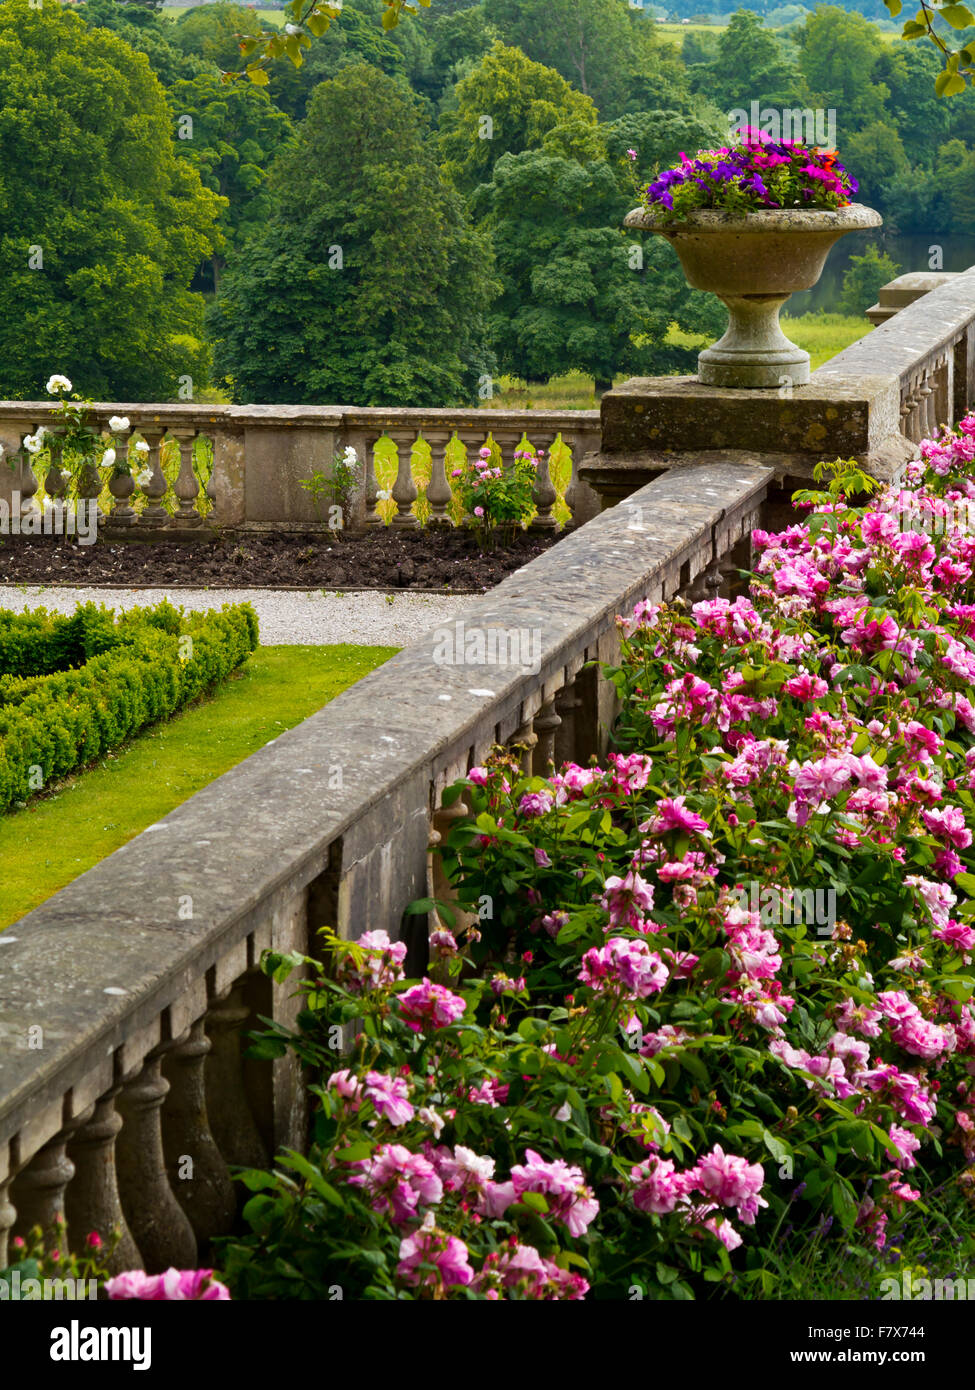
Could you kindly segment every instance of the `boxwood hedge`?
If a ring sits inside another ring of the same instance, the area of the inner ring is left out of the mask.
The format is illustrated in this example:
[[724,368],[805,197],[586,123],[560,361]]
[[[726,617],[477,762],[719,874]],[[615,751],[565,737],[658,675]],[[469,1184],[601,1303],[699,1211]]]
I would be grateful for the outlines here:
[[249,604],[230,605],[204,614],[185,612],[167,603],[119,614],[93,604],[82,605],[68,618],[40,610],[21,615],[0,609],[0,812],[25,799],[41,785],[76,770],[155,721],[163,719],[224,678],[245,660],[258,644],[258,618]]

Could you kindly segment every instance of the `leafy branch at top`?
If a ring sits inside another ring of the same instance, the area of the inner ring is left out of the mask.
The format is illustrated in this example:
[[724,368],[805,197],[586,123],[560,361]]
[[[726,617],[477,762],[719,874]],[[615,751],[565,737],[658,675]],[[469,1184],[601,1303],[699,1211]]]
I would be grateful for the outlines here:
[[[291,0],[284,8],[285,22],[282,30],[262,30],[260,35],[240,35],[240,51],[249,60],[243,72],[233,71],[224,74],[225,79],[231,81],[246,77],[256,85],[267,86],[270,80],[268,69],[275,60],[286,57],[298,68],[303,62],[302,50],[311,46],[312,37],[321,37],[340,16],[344,0]],[[416,14],[418,6],[408,0],[384,0],[385,8],[382,17],[382,27],[388,31],[397,26],[403,13]],[[418,4],[428,8],[432,0],[418,0]]]

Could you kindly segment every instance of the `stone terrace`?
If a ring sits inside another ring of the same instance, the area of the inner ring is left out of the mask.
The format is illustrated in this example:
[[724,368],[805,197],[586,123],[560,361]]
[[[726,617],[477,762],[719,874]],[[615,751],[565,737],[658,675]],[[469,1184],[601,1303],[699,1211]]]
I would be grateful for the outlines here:
[[[0,1265],[8,1232],[51,1223],[62,1210],[73,1230],[124,1228],[115,1267],[186,1265],[235,1219],[228,1164],[260,1162],[279,1146],[303,1147],[307,1118],[300,1077],[290,1059],[259,1065],[242,1059],[238,1034],[260,1015],[293,1019],[292,984],[276,987],[255,969],[265,947],[316,954],[316,928],[329,923],[349,938],[379,926],[409,940],[412,970],[423,966],[427,920],[402,916],[412,898],[447,893],[431,850],[464,807],[442,808],[442,792],[500,742],[516,745],[527,769],[604,753],[615,708],[613,691],[596,666],[619,656],[616,619],[640,600],[727,593],[749,561],[751,529],[776,521],[786,491],[819,457],[853,456],[887,476],[939,422],[951,422],[975,393],[975,270],[935,287],[834,360],[794,393],[710,391],[676,379],[633,382],[603,398],[601,448],[592,421],[576,422],[576,496],[591,518],[467,610],[464,629],[502,637],[510,650],[524,634],[538,661],[475,666],[443,661],[443,634],[428,634],[299,726],[223,776],[0,935]],[[260,450],[248,453],[246,421],[212,480],[219,515],[256,518],[248,499],[275,491],[320,433],[332,431],[322,458],[346,435],[308,410],[264,415]],[[470,424],[471,413],[392,412],[420,417],[403,430],[441,431],[433,442],[441,453],[453,430],[507,429],[512,450],[526,425],[520,416]],[[105,415],[124,409],[144,432],[170,427],[179,439],[226,414],[180,425],[178,407],[101,407]],[[0,405],[0,429],[13,432],[43,422],[42,408]],[[198,1182],[170,1186],[167,1171],[186,1152],[195,1155]],[[533,431],[566,437],[570,422],[531,414]],[[401,451],[398,510],[413,501]],[[268,501],[264,521],[290,521]],[[192,920],[179,915],[187,894],[193,900]],[[586,484],[607,507],[596,515]]]

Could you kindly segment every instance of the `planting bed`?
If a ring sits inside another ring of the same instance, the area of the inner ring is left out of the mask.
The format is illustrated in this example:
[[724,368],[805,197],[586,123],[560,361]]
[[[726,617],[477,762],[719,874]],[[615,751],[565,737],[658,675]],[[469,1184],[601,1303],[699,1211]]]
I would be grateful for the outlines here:
[[510,547],[483,554],[470,531],[449,527],[403,532],[385,528],[336,540],[329,536],[248,535],[211,541],[197,538],[149,543],[103,539],[91,547],[75,544],[65,538],[5,539],[0,551],[0,581],[35,584],[223,587],[342,588],[486,591],[558,540],[560,532],[523,532]]

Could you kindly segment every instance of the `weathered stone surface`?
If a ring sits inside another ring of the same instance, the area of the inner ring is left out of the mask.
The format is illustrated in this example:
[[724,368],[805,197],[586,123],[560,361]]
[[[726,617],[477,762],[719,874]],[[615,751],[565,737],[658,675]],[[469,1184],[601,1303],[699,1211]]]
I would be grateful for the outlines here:
[[[855,457],[865,461],[898,430],[900,395],[898,380],[890,375],[826,381],[821,385],[818,372],[809,386],[784,395],[777,390],[748,390],[705,386],[694,377],[634,378],[602,397],[603,429],[601,455],[649,452],[687,457],[702,452],[793,455],[797,463],[813,464],[823,457]],[[590,464],[581,476],[594,483]]]
[[676,221],[640,208],[627,215],[623,224],[660,235],[672,243],[690,286],[718,295],[728,309],[729,325],[722,338],[699,354],[699,380],[706,385],[754,390],[806,384],[810,376],[810,355],[786,338],[779,324],[779,310],[791,294],[813,286],[820,278],[827,254],[834,243],[848,232],[879,226],[883,220],[875,210],[856,204],[833,211],[788,208],[756,211],[742,216],[724,210],[696,209]]
[[[494,625],[539,633],[538,669],[439,663],[437,634],[433,631],[301,724],[204,789],[9,929],[0,948],[0,1146],[48,1104],[57,1105],[66,1092],[140,1029],[149,1029],[160,1014],[202,983],[208,971],[242,941],[257,955],[271,919],[294,918],[295,904],[331,865],[330,853],[338,841],[339,927],[357,934],[367,926],[397,930],[406,902],[423,891],[431,790],[444,771],[483,757],[502,729],[517,728],[526,700],[560,684],[565,670],[613,641],[616,617],[644,597],[670,591],[713,558],[715,529],[755,511],[772,476],[772,470],[717,463],[666,475],[635,494],[632,504],[603,513],[505,581],[464,616],[467,629]],[[27,1028],[44,1027],[44,1049],[29,1050]],[[189,896],[193,917],[180,914]]]

